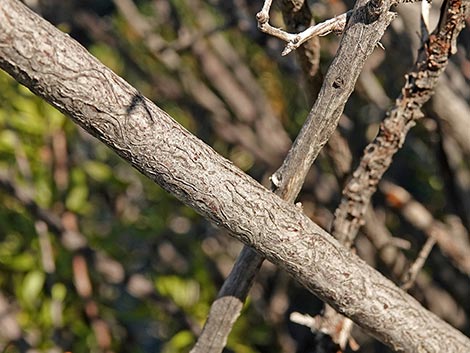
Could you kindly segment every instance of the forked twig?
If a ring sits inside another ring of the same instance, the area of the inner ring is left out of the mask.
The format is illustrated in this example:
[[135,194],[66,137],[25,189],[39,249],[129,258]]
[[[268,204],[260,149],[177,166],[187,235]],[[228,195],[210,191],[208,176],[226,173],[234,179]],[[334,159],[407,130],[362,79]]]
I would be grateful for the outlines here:
[[303,44],[314,37],[319,36],[323,36],[333,32],[336,33],[342,33],[346,25],[347,20],[352,13],[352,10],[328,20],[310,27],[299,33],[295,34],[289,33],[281,29],[274,27],[269,24],[269,12],[272,0],[269,0],[264,3],[262,10],[256,15],[258,22],[258,26],[261,31],[287,42],[287,44],[282,53],[283,56],[298,48]]

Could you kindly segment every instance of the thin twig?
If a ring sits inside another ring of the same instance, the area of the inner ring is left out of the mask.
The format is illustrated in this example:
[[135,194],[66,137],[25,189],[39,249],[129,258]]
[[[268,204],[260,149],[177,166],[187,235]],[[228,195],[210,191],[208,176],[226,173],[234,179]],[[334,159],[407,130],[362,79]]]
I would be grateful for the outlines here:
[[[298,49],[301,45],[315,37],[327,35],[331,33],[339,34],[343,33],[349,18],[352,15],[353,11],[351,10],[320,23],[312,25],[303,31],[298,33],[290,33],[282,29],[271,26],[269,23],[270,18],[269,13],[271,6],[272,0],[268,0],[264,2],[262,10],[257,14],[258,28],[263,32],[286,42],[286,46],[282,52],[283,56],[287,55],[294,50]],[[393,0],[390,5],[396,5],[400,3],[410,3],[420,0]],[[379,41],[377,45],[381,45]]]
[[261,31],[275,37],[287,42],[286,46],[281,54],[284,56],[296,49],[309,40],[315,37],[327,35],[332,32],[341,34],[345,27],[347,20],[352,13],[352,10],[328,20],[310,27],[299,33],[295,34],[289,33],[283,30],[274,27],[269,24],[269,12],[263,11],[263,10],[257,14],[258,26]]
[[307,41],[315,37],[327,35],[331,33],[341,34],[345,27],[348,19],[352,14],[352,10],[346,13],[342,14],[311,27],[308,28],[304,31],[297,34],[293,39],[289,40],[282,54],[284,56],[295,50]]
[[419,272],[420,272],[436,241],[435,237],[429,237],[426,241],[412,265],[409,268],[402,276],[402,283],[401,288],[407,291],[411,288],[415,281]]

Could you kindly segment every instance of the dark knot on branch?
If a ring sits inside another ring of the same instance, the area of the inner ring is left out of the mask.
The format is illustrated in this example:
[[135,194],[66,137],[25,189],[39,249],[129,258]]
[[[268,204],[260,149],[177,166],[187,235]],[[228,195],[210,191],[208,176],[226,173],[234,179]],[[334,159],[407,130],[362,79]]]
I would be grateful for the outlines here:
[[383,11],[384,1],[382,0],[370,0],[365,6],[365,16],[367,19],[369,23],[377,20]]

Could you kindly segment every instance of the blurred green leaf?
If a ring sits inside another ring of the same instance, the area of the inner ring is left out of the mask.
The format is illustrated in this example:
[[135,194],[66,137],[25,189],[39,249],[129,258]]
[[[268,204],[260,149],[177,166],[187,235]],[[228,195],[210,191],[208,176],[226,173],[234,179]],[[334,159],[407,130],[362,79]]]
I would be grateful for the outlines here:
[[51,292],[52,298],[55,300],[62,302],[66,297],[67,293],[67,289],[64,284],[60,283],[55,283],[52,287]]
[[200,288],[199,284],[195,281],[191,279],[184,279],[180,277],[169,275],[171,276],[162,276],[158,277],[155,282],[157,290],[163,295],[171,297],[174,302],[179,306],[188,308],[192,306],[198,302],[200,295]]
[[185,350],[185,348],[189,348],[194,342],[194,335],[190,332],[186,330],[179,332],[173,336],[166,346],[163,352],[166,353],[181,352]]
[[37,203],[43,207],[47,207],[51,204],[53,196],[51,188],[50,180],[48,175],[40,175],[40,173],[37,173],[37,177],[35,181],[35,199]]
[[66,203],[67,208],[72,211],[79,213],[83,213],[87,209],[88,189],[87,185],[77,185],[71,189],[67,196]]
[[9,256],[7,257],[0,255],[0,263],[9,267],[10,270],[15,271],[28,271],[36,267],[36,260],[32,254],[26,252],[26,253],[17,254],[13,256]]
[[30,306],[35,306],[35,303],[37,303],[39,295],[44,285],[45,281],[45,276],[44,272],[37,270],[27,273],[23,280],[21,292],[22,297],[25,303]]
[[87,174],[94,179],[101,182],[107,181],[112,175],[112,171],[108,164],[102,162],[89,160],[89,161],[84,162],[83,167]]
[[17,142],[17,138],[16,134],[12,131],[7,129],[0,131],[0,151],[9,153],[14,152],[15,148],[15,143]]

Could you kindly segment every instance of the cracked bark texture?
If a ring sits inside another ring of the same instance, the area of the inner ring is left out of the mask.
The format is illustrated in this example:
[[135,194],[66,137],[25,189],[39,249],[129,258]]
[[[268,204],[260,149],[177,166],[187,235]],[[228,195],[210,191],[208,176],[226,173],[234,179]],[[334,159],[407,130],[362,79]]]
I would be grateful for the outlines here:
[[227,228],[233,236],[247,244],[292,275],[300,283],[340,312],[351,318],[368,332],[397,351],[418,352],[469,352],[470,339],[423,308],[418,302],[346,249],[294,206],[277,197],[176,123],[171,117],[93,57],[79,44],[33,13],[17,0],[3,0],[0,4],[0,66],[17,80],[66,114],[136,168],[168,191],[218,225]]

